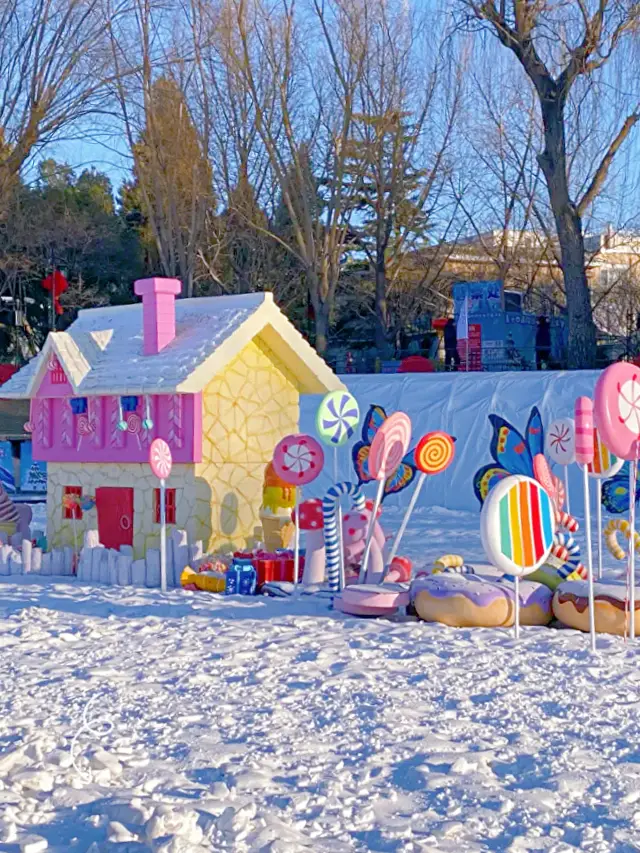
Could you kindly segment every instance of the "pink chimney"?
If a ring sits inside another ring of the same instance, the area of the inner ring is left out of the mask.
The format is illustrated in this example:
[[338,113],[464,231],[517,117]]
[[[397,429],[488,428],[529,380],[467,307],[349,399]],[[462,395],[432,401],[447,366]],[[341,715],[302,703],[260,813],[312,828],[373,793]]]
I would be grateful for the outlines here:
[[144,355],[150,355],[157,354],[167,346],[175,337],[175,298],[181,291],[181,283],[179,279],[154,277],[135,281],[134,288],[135,294],[142,297],[143,305],[143,319]]

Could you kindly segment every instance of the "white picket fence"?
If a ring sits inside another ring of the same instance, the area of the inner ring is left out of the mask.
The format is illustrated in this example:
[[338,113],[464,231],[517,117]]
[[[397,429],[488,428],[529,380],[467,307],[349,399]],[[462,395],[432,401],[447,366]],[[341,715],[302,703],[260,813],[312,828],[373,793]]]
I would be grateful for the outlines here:
[[[148,549],[144,559],[134,560],[132,546],[123,546],[118,550],[105,548],[99,541],[98,531],[90,530],[85,533],[83,547],[78,558],[77,577],[80,582],[125,586],[133,585],[153,588],[160,587],[160,549]],[[73,576],[74,550],[69,546],[43,553],[40,548],[33,547],[30,540],[24,539],[19,543],[14,535],[9,542],[0,543],[0,575],[16,575]],[[180,586],[180,576],[185,567],[197,568],[204,558],[202,542],[189,543],[186,530],[174,530],[167,540],[167,586],[172,587]]]

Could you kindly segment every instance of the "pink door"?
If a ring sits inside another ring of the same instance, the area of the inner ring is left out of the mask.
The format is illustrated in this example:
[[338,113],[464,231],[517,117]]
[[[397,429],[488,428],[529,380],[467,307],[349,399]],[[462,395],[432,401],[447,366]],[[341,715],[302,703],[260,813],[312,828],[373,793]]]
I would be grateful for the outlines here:
[[132,488],[109,487],[96,488],[96,505],[98,520],[98,528],[100,543],[108,548],[118,549],[122,545],[133,545],[133,524],[134,502]]

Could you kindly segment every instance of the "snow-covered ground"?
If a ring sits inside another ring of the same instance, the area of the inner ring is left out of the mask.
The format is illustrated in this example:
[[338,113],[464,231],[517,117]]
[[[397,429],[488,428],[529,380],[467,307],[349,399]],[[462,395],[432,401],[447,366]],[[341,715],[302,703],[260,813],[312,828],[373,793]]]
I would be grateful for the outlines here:
[[[619,638],[600,636],[598,655],[589,654],[587,638],[573,631],[526,627],[518,644],[508,630],[454,630],[422,623],[344,618],[318,600],[227,599],[202,593],[89,587],[70,582],[6,578],[0,584],[0,851],[86,851],[408,851],[531,851],[603,853],[640,850],[640,652]],[[482,559],[476,515],[431,510],[415,516],[401,551],[422,565],[447,552],[460,552],[471,563]],[[391,532],[398,517],[384,521]]]

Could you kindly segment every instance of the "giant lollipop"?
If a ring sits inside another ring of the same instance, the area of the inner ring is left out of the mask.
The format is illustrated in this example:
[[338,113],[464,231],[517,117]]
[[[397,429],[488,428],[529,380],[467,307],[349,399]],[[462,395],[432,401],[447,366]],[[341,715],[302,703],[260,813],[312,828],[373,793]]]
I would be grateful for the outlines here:
[[587,560],[589,591],[589,614],[591,646],[593,652],[596,648],[595,623],[595,602],[594,597],[591,528],[589,497],[589,488],[588,465],[594,461],[594,442],[593,437],[594,425],[593,414],[594,408],[592,399],[585,397],[578,397],[575,403],[576,449],[576,460],[583,469],[585,528],[587,551]]
[[[346,391],[335,391],[326,395],[321,402],[316,415],[316,429],[319,437],[324,444],[333,448],[333,472],[334,484],[338,484],[338,448],[343,446],[353,435],[360,419],[360,412],[356,399]],[[342,508],[338,498],[336,506],[337,512],[338,549],[340,578],[340,588],[344,587],[344,559],[342,535]]]
[[423,436],[418,443],[414,455],[414,460],[416,467],[420,473],[412,496],[399,529],[392,546],[385,570],[385,576],[395,557],[409,520],[427,476],[441,473],[447,469],[453,460],[455,452],[455,439],[443,431],[434,431]]
[[[321,473],[324,463],[324,455],[321,445],[313,436],[302,434],[288,435],[280,441],[274,450],[273,461],[273,469],[277,476],[282,480],[292,486],[301,487],[314,481]],[[299,492],[296,488],[294,514],[296,520],[294,554],[294,593],[297,589],[299,569],[300,531],[298,516]]]
[[571,417],[554,420],[550,425],[545,436],[545,450],[550,459],[563,467],[564,471],[565,494],[567,506],[567,512],[571,513],[570,506],[568,475],[568,466],[575,462],[575,422]]
[[363,583],[365,578],[377,513],[381,503],[386,479],[400,464],[408,449],[411,437],[411,422],[409,417],[401,412],[396,412],[387,418],[377,431],[371,443],[368,460],[369,471],[372,477],[378,481],[378,488],[365,543],[365,548],[358,582]]
[[[629,489],[629,513],[630,543],[635,539],[635,500],[640,431],[640,371],[634,364],[621,362],[610,366],[600,375],[595,388],[595,411],[597,427],[606,447],[617,456],[630,462]],[[631,543],[629,553],[630,618],[629,635],[632,640],[635,636],[635,550]]]

